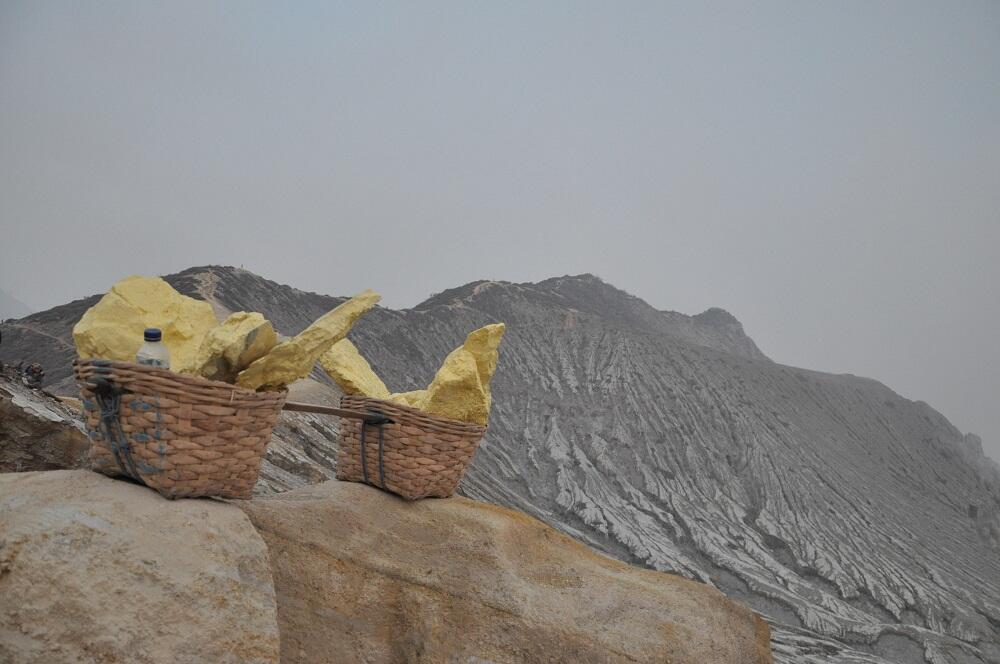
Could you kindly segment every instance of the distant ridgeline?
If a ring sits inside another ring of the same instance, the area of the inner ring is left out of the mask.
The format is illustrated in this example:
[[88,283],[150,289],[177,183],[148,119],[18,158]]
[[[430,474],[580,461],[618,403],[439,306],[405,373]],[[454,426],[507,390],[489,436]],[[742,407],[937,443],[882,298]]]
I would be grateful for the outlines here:
[[[925,403],[908,401],[874,380],[792,368],[767,360],[731,314],[715,308],[695,316],[660,311],[588,274],[528,284],[482,281],[446,291],[409,310],[375,309],[349,334],[378,374],[399,391],[425,387],[447,353],[462,343],[468,331],[502,320],[508,326],[493,386],[493,408],[489,430],[462,487],[468,496],[522,509],[615,558],[711,583],[770,618],[776,661],[788,663],[1000,662],[1000,475],[974,435],[965,436]],[[294,334],[345,299],[301,291],[231,267],[201,267],[164,277],[182,293],[209,301],[220,316],[236,311],[260,311],[285,335]],[[0,360],[41,362],[51,390],[71,394],[72,325],[97,299],[95,295],[3,325]],[[269,490],[330,477],[336,426],[288,420],[280,429],[265,479]],[[316,394],[337,395],[334,385],[320,372],[314,372]],[[310,452],[295,448],[298,430],[308,429]]]

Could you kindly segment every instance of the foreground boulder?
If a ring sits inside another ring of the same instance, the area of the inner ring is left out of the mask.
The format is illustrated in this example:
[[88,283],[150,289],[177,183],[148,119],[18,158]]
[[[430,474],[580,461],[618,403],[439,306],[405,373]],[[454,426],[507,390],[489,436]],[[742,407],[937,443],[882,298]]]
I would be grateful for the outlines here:
[[273,589],[265,545],[238,507],[210,500],[168,501],[148,489],[83,470],[0,474],[0,662],[106,662],[163,663],[242,662],[265,664],[278,662],[279,638]]
[[669,662],[673,664],[763,664],[771,662],[768,627],[758,616],[708,586],[608,559],[521,513],[461,498],[407,502],[364,485],[331,481],[236,505],[210,500],[167,500],[143,487],[83,470],[0,474],[0,662],[272,663],[395,662]]
[[278,603],[283,664],[335,662],[670,662],[674,664],[757,664],[771,661],[768,626],[755,614],[710,587],[675,576],[636,568],[600,555],[534,519],[517,512],[461,498],[407,502],[364,485],[333,481],[242,504],[268,546]]

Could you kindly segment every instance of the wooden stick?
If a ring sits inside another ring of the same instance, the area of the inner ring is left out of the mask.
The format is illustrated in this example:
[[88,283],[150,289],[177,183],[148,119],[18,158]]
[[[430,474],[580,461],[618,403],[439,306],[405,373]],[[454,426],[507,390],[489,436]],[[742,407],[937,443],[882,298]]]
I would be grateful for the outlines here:
[[366,420],[374,423],[379,420],[387,423],[389,420],[383,416],[372,413],[366,413],[334,407],[297,402],[286,401],[283,407],[283,410],[298,412],[306,412],[332,415],[347,418]]

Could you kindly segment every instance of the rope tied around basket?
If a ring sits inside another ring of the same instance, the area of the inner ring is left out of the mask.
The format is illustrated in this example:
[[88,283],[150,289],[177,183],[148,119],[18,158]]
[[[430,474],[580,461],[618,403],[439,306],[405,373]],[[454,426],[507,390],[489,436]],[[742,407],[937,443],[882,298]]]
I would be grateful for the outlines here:
[[385,481],[384,454],[385,440],[384,425],[394,423],[394,421],[381,411],[368,407],[365,412],[355,410],[295,402],[285,402],[283,409],[289,411],[314,413],[332,415],[361,421],[360,434],[360,459],[365,483],[372,484],[369,480],[368,465],[366,453],[366,435],[367,427],[374,426],[378,428],[378,455],[379,487],[386,490]]
[[366,416],[361,417],[360,440],[360,452],[362,467],[365,483],[370,483],[368,474],[366,452],[366,430],[368,426],[375,426],[378,430],[378,454],[379,486],[385,490],[384,451],[384,424],[392,423],[392,420],[375,410],[369,410]]
[[95,362],[97,376],[93,378],[90,384],[93,390],[95,400],[100,412],[100,420],[107,443],[120,470],[133,479],[145,484],[137,468],[132,453],[131,445],[121,427],[119,416],[121,405],[121,397],[125,390],[113,382],[110,378],[110,366]]

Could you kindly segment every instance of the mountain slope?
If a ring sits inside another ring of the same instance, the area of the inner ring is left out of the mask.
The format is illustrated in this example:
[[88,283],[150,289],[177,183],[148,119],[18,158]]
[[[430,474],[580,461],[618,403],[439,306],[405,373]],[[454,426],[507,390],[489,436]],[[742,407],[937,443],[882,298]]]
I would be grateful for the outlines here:
[[[628,561],[702,580],[757,609],[773,621],[776,659],[781,662],[994,662],[1000,658],[1000,477],[973,436],[964,436],[925,403],[908,401],[873,380],[786,367],[765,358],[731,315],[716,309],[694,317],[657,310],[589,275],[524,284],[484,281],[446,291],[407,311],[376,309],[350,335],[392,389],[399,391],[425,386],[443,357],[474,327],[501,319],[509,325],[495,381],[492,424],[462,487],[466,495],[522,509],[601,550]],[[243,309],[263,311],[285,335],[293,333],[342,300],[291,289],[237,269],[195,268],[167,278],[184,293],[210,300],[220,312]],[[92,300],[83,300],[6,325],[0,359],[34,353],[61,389],[71,389],[66,368],[73,354],[68,331]],[[332,463],[326,440],[335,435],[335,422],[291,421],[285,426],[299,430],[325,428],[299,451],[295,439],[280,436],[281,473],[326,475]],[[264,469],[272,488],[282,488],[279,472]]]

